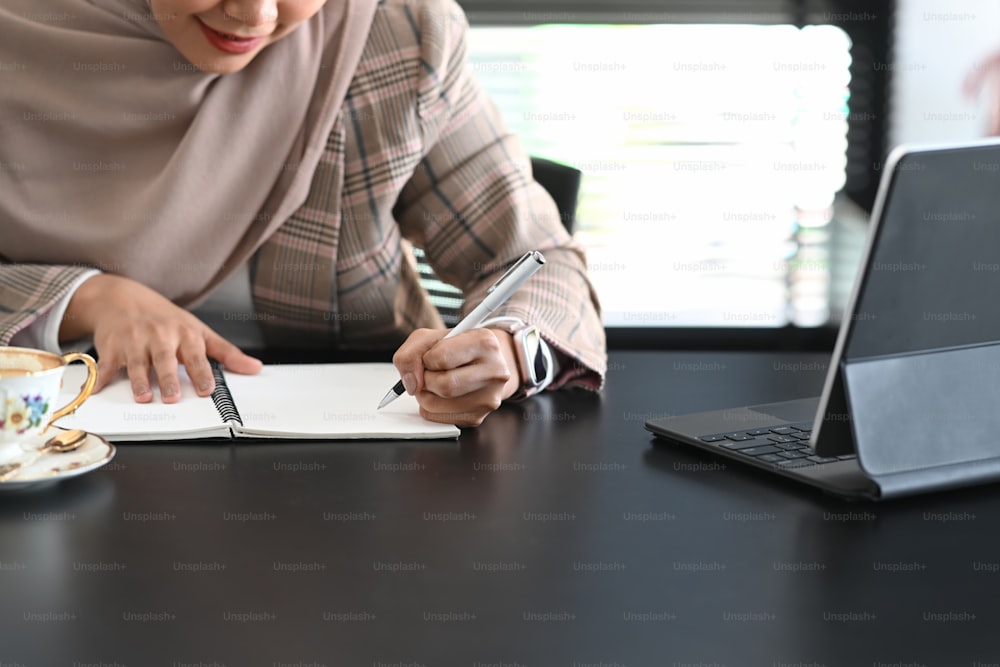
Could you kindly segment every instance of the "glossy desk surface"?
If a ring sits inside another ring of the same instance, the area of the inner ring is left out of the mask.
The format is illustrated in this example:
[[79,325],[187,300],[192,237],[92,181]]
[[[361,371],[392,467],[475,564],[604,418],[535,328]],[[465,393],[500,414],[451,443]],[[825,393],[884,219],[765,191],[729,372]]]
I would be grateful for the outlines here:
[[880,504],[852,503],[653,440],[642,425],[648,417],[818,394],[827,363],[821,354],[613,352],[605,395],[563,392],[503,409],[455,442],[123,445],[109,467],[40,492],[0,495],[0,666],[371,666],[698,666],[971,665],[1000,663],[1000,536],[1000,488],[990,486]]

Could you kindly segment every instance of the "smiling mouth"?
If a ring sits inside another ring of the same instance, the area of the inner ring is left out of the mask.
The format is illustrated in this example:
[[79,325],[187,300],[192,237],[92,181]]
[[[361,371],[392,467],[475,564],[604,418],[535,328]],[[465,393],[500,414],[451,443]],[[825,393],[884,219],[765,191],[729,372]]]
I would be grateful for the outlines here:
[[198,19],[202,26],[224,39],[235,42],[244,42],[262,39],[267,35],[255,36],[242,36],[218,30],[210,26],[200,19]]
[[267,36],[251,37],[242,36],[217,30],[209,26],[199,18],[195,16],[199,27],[209,44],[219,52],[231,55],[243,56],[252,52],[266,44]]

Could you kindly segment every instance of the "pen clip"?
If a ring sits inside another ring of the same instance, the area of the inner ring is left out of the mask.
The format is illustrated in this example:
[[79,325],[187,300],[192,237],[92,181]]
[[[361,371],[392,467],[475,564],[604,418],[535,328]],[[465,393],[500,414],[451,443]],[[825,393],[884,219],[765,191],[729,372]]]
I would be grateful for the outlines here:
[[536,254],[535,251],[529,251],[512,265],[492,286],[487,289],[486,294],[489,295],[494,291],[510,276],[522,265]]

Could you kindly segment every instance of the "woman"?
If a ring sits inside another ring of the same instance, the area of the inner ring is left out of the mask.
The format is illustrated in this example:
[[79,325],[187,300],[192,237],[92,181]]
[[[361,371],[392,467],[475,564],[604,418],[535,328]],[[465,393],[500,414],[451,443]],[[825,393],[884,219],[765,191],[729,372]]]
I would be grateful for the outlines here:
[[[537,325],[558,363],[549,386],[601,387],[606,361],[603,330],[581,250],[564,232],[552,201],[526,173],[527,158],[471,76],[465,61],[467,25],[452,0],[5,0],[0,10],[0,255],[0,342],[52,348],[92,340],[100,361],[99,388],[126,371],[136,402],[152,401],[154,380],[165,403],[180,400],[178,364],[183,364],[200,396],[214,388],[207,359],[214,358],[236,373],[256,373],[261,365],[198,319],[203,312],[237,314],[240,294],[253,303],[241,317],[268,345],[306,347],[400,346],[394,358],[408,392],[415,395],[425,418],[464,425],[478,425],[502,400],[531,394],[546,382],[529,382],[513,343],[523,328]],[[408,243],[422,247],[439,276],[463,289],[470,310],[507,266],[529,249],[541,250],[548,264],[496,314],[510,319],[445,340],[440,318],[419,286]]]

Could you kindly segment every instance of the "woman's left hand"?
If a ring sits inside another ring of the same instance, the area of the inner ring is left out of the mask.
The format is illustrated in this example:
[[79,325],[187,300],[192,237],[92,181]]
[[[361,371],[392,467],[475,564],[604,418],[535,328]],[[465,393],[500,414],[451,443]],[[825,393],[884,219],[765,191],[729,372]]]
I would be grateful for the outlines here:
[[414,395],[419,404],[421,416],[431,421],[454,424],[460,426],[477,426],[506,399],[513,395],[520,385],[512,335],[502,330],[477,328],[445,340],[446,330],[419,329],[413,332],[395,353],[393,360],[408,394]]

